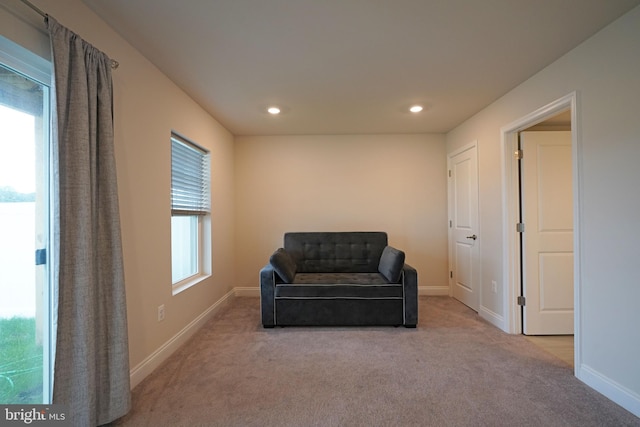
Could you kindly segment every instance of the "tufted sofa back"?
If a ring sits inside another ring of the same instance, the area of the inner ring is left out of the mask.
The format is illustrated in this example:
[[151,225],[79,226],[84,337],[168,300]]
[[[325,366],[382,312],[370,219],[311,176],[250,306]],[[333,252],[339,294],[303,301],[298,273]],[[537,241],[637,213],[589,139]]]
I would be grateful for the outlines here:
[[377,272],[381,255],[388,243],[387,234],[383,232],[290,232],[284,234],[284,248],[291,256],[296,263],[297,271],[303,273],[317,273],[326,272],[343,273]]

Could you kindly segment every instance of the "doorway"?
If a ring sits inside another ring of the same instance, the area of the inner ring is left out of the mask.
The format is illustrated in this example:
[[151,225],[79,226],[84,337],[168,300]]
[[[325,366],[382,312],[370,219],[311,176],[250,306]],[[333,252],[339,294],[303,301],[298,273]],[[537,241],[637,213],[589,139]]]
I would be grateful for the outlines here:
[[565,265],[569,262],[572,275],[570,288],[573,292],[572,296],[564,295],[565,302],[568,297],[573,300],[574,311],[572,315],[574,338],[574,366],[578,366],[580,334],[579,323],[579,271],[577,267],[579,260],[579,218],[577,214],[579,203],[579,186],[578,139],[576,118],[577,94],[572,93],[546,106],[541,108],[502,128],[504,201],[503,208],[505,221],[504,226],[504,276],[507,282],[503,296],[506,309],[506,330],[511,333],[525,333],[523,304],[527,302],[523,294],[527,264],[522,231],[532,227],[522,226],[520,188],[519,147],[518,142],[521,132],[528,130],[547,130],[558,128],[558,120],[566,120],[560,125],[571,127],[570,148],[569,150],[571,177],[574,184],[570,192],[572,202],[571,212],[567,214],[572,218],[574,231],[570,239],[573,255],[572,259],[567,261],[566,257],[561,261]]

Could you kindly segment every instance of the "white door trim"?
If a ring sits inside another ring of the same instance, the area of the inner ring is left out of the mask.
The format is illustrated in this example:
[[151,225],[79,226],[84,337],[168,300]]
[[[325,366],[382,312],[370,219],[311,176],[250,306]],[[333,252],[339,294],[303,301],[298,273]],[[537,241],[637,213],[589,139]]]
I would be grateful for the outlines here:
[[503,227],[503,277],[505,281],[503,300],[506,316],[506,331],[513,334],[522,333],[522,326],[520,308],[517,304],[517,297],[520,293],[520,250],[515,225],[518,221],[518,168],[514,153],[517,148],[517,133],[543,121],[552,116],[567,109],[571,109],[572,135],[572,156],[574,243],[574,355],[576,376],[580,367],[581,355],[580,337],[581,331],[580,315],[581,311],[581,254],[580,250],[581,230],[581,183],[582,169],[578,104],[578,92],[573,92],[501,128],[502,167],[503,187],[502,193]]

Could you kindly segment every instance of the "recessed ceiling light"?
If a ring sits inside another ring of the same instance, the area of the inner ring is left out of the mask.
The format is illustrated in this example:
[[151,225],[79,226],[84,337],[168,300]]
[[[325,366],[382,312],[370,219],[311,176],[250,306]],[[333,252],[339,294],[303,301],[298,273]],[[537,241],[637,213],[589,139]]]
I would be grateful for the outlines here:
[[270,106],[267,110],[270,114],[275,115],[279,114],[281,112],[280,108],[273,106],[271,108]]
[[422,111],[423,109],[423,107],[419,105],[415,105],[411,107],[410,108],[409,110],[413,113],[417,113]]

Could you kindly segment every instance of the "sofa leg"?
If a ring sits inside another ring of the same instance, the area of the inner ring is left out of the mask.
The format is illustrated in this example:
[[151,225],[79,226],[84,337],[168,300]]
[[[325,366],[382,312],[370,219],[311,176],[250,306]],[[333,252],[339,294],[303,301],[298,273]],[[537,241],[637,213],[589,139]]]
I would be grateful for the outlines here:
[[271,329],[275,327],[275,325],[263,325],[263,328],[267,329]]
[[417,325],[404,325],[406,329],[407,328],[416,328]]

